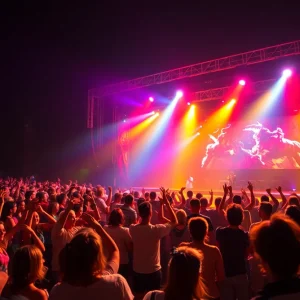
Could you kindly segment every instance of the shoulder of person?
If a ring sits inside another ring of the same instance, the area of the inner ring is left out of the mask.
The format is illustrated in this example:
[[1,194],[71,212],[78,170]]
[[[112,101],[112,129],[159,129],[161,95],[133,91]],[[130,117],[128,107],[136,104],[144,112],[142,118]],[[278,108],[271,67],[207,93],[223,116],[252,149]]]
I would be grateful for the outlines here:
[[30,299],[35,300],[47,300],[48,298],[48,292],[44,291],[46,290],[38,289],[37,289],[32,291],[32,297],[30,297]]
[[144,300],[151,300],[151,296],[152,298],[154,293],[155,296],[154,299],[156,299],[156,295],[160,294],[164,294],[164,291],[156,290],[152,291],[151,291],[146,294],[143,299]]
[[221,232],[225,230],[227,228],[225,227],[220,226],[218,227],[217,227],[216,231]]

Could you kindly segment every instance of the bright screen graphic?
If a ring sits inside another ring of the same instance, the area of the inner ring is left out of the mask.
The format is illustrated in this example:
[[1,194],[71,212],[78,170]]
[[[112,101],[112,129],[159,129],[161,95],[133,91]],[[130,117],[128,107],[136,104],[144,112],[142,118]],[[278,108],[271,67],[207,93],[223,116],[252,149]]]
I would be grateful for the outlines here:
[[206,169],[296,169],[300,169],[300,146],[299,123],[294,119],[292,122],[290,118],[284,118],[280,120],[281,124],[276,126],[268,125],[258,122],[247,124],[240,122],[237,124],[228,124],[226,127],[220,128],[208,135],[210,140],[205,146],[205,154],[202,158],[201,164],[201,168]]

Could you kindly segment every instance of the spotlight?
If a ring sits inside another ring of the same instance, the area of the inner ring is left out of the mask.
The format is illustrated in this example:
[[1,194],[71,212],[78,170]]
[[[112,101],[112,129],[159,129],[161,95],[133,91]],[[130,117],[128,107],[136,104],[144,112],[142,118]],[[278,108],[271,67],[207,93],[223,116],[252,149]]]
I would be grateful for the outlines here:
[[159,116],[159,112],[157,112],[156,115]]
[[153,97],[149,97],[149,101],[152,102],[154,102],[154,98]]
[[289,69],[285,69],[282,73],[283,76],[287,78],[291,76],[292,75],[292,71]]
[[155,111],[153,111],[152,110],[151,115],[154,115],[155,113]]
[[124,119],[123,121],[125,124],[126,120],[126,119]]
[[203,126],[201,125],[199,126],[200,130]]
[[197,131],[196,136],[199,136],[201,134],[198,132]]
[[222,103],[224,103],[224,100],[222,100]]
[[177,91],[176,93],[176,97],[179,98],[181,98],[183,96],[183,92],[181,91]]
[[193,108],[195,108],[195,105],[190,106]]
[[245,86],[246,83],[245,80],[239,80],[239,85],[244,86]]
[[236,103],[236,99],[231,99],[231,103]]
[[189,106],[192,104],[189,102],[186,104]]

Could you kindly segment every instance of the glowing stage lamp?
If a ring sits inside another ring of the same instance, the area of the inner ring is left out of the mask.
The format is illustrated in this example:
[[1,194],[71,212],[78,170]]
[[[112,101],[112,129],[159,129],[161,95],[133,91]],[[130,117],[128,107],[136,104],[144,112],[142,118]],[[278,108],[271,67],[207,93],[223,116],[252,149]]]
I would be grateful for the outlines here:
[[157,111],[156,116],[159,116],[159,112],[158,113]]
[[239,85],[244,86],[245,86],[246,83],[245,80],[239,80]]
[[154,102],[154,98],[153,97],[149,97],[149,101],[152,102]]
[[282,73],[283,76],[287,78],[291,76],[292,75],[292,71],[289,69],[285,69]]
[[152,110],[151,115],[154,115],[155,113],[155,111],[153,111]]
[[199,136],[201,134],[198,132],[197,131],[196,136]]
[[186,104],[189,106],[192,104],[189,102]]
[[176,92],[176,98],[181,98],[183,96],[183,92],[180,90]]
[[231,99],[231,103],[236,103],[236,99]]
[[126,120],[126,119],[124,119],[123,121],[125,124]]

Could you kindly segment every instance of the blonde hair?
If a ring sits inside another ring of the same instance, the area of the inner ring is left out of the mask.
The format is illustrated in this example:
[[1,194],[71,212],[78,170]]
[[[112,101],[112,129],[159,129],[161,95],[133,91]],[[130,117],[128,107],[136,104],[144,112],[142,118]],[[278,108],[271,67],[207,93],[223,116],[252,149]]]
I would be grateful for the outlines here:
[[187,216],[186,212],[182,209],[181,209],[177,211],[176,214],[179,226],[180,225],[186,225],[187,223]]
[[61,252],[59,257],[60,267],[63,276],[63,280],[71,284],[82,285],[86,284],[94,277],[103,273],[106,264],[106,260],[104,255],[103,250],[102,242],[100,236],[96,232],[89,228],[83,228],[74,236],[70,243],[65,246],[65,247]]
[[27,286],[31,283],[33,283],[37,280],[41,280],[45,277],[46,269],[43,264],[43,257],[42,253],[38,247],[32,245],[28,245],[22,247],[18,249],[14,255],[12,262],[12,288],[13,292],[17,292]]

